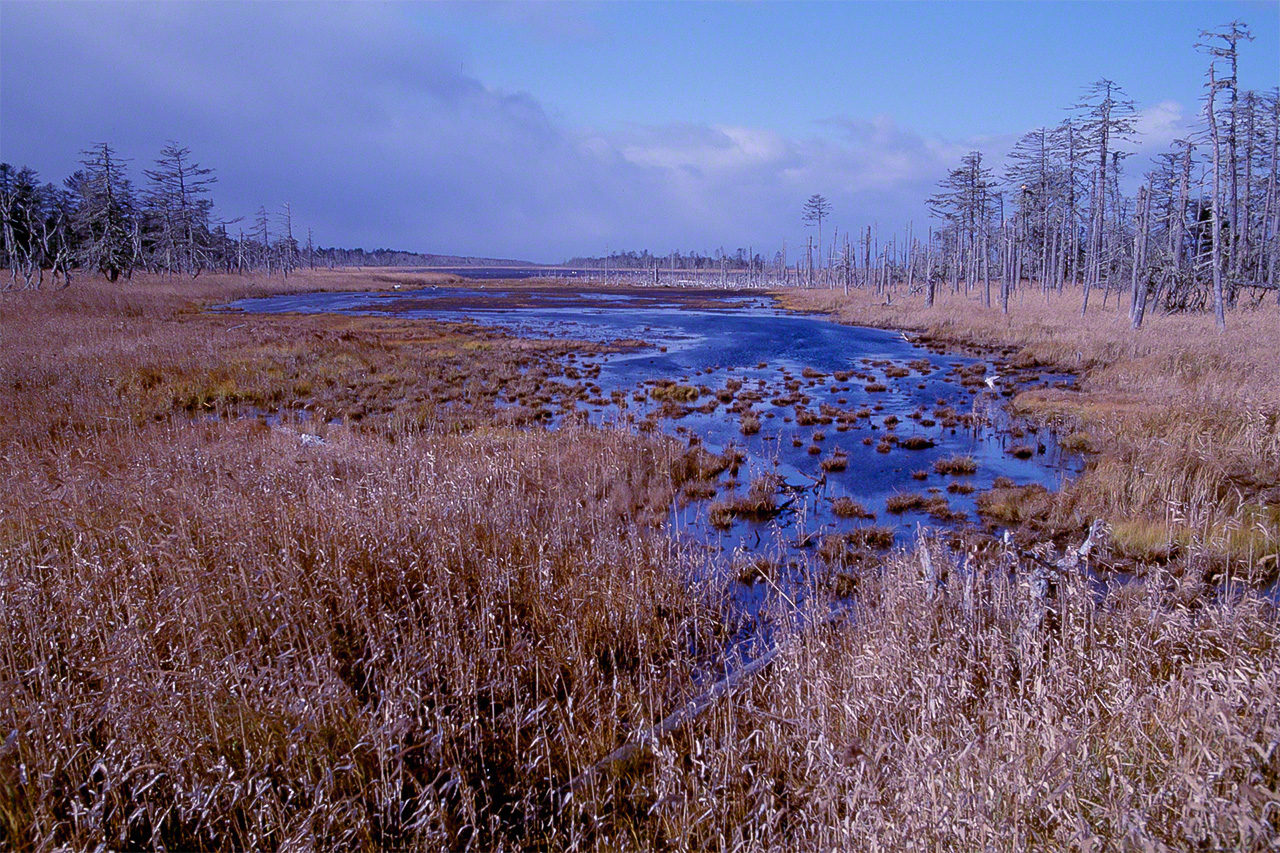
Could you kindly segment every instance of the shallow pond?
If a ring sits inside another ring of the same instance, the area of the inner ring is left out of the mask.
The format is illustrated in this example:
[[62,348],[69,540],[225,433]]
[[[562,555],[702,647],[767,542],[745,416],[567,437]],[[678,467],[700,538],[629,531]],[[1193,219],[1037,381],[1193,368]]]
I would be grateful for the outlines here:
[[[1015,387],[1068,382],[1061,376],[999,375],[979,359],[930,351],[895,332],[841,325],[821,317],[785,313],[760,294],[652,288],[601,290],[555,288],[513,289],[435,288],[397,293],[318,293],[243,300],[226,307],[247,312],[358,313],[473,321],[523,335],[592,341],[643,340],[651,346],[569,362],[570,379],[585,371],[592,395],[581,405],[592,423],[660,429],[718,453],[737,447],[745,458],[736,473],[720,477],[718,498],[689,501],[673,512],[676,530],[714,548],[773,553],[786,563],[786,553],[817,545],[824,534],[887,526],[900,542],[917,524],[954,527],[979,523],[974,496],[1004,477],[1019,485],[1035,483],[1054,490],[1081,465],[1080,457],[1061,452],[1051,434],[1011,422],[1002,403]],[[772,475],[773,511],[726,513],[724,507],[762,475]],[[976,464],[972,473],[943,473],[947,459],[969,456]]]

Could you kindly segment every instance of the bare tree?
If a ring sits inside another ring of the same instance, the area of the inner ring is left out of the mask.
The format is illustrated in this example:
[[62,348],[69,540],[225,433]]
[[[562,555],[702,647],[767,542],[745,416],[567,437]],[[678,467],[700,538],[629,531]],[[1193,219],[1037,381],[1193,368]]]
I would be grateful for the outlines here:
[[1082,315],[1087,311],[1090,288],[1097,285],[1101,277],[1106,223],[1105,215],[1108,184],[1108,156],[1112,143],[1117,139],[1126,139],[1134,133],[1134,104],[1117,84],[1104,78],[1086,88],[1084,98],[1075,108],[1082,113],[1082,130],[1097,152],[1094,177],[1089,247],[1082,305]]
[[994,183],[990,169],[983,166],[981,153],[973,150],[962,159],[961,166],[953,170],[938,184],[941,191],[928,199],[927,203],[933,213],[949,222],[949,227],[941,233],[944,241],[951,241],[953,280],[958,283],[959,277],[963,275],[967,289],[976,283],[983,256],[989,246],[986,237],[991,211],[991,200]]
[[[1212,196],[1210,204],[1211,220],[1211,264],[1213,309],[1216,323],[1220,330],[1225,329],[1224,262],[1222,248],[1223,236],[1222,219],[1224,203],[1222,181],[1222,134],[1216,110],[1217,93],[1223,89],[1235,92],[1236,43],[1240,37],[1238,33],[1238,22],[1233,22],[1226,33],[1206,31],[1201,33],[1201,37],[1211,39],[1196,46],[1210,56],[1206,86],[1206,115],[1212,147]],[[1232,75],[1226,79],[1219,78],[1217,64],[1220,59],[1228,59]],[[1227,43],[1227,47],[1219,47],[1212,39],[1219,39]],[[1228,159],[1234,161],[1229,152]]]
[[82,152],[86,156],[81,161],[87,170],[68,179],[68,185],[80,198],[75,218],[75,227],[80,244],[79,259],[81,265],[95,269],[114,282],[121,274],[131,271],[135,258],[132,234],[136,215],[136,206],[131,185],[124,171],[124,163],[109,144],[104,142]]
[[832,209],[828,200],[820,194],[814,193],[803,205],[803,218],[806,223],[816,224],[818,231],[818,250],[819,254],[818,267],[822,265],[822,221],[829,217]]
[[209,259],[211,201],[205,197],[216,180],[210,168],[202,168],[191,160],[189,149],[169,141],[156,161],[157,168],[143,171],[151,183],[146,197],[154,219],[158,254],[163,255],[165,268],[171,274],[176,268],[194,277],[205,267]]

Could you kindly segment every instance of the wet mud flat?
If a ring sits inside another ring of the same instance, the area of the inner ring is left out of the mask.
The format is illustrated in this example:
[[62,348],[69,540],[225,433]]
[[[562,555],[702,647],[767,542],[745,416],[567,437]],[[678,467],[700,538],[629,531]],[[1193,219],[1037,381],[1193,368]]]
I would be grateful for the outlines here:
[[246,300],[227,307],[240,311],[360,314],[471,323],[520,336],[587,342],[581,351],[530,367],[526,381],[498,391],[499,422],[553,428],[570,423],[668,433],[688,444],[686,482],[669,519],[674,535],[707,552],[708,571],[731,572],[740,582],[739,596],[760,602],[780,592],[794,602],[816,583],[843,595],[853,591],[860,570],[878,561],[888,549],[912,540],[918,527],[944,529],[969,542],[1017,524],[1083,465],[1081,455],[1063,450],[1052,431],[1013,419],[1004,403],[1021,389],[1070,386],[1072,377],[1012,367],[1004,353],[959,355],[891,331],[839,325],[822,317],[783,312],[758,292],[632,287],[512,287],[493,282],[485,288],[440,287],[403,293],[309,294]]

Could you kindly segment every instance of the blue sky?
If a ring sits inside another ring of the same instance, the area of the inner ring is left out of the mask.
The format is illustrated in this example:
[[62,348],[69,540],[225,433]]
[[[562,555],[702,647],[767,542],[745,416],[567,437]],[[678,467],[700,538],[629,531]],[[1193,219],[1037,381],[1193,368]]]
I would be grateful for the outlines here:
[[1206,62],[1193,48],[1199,31],[1238,18],[1250,23],[1256,41],[1241,46],[1241,85],[1261,90],[1280,85],[1280,5],[1274,2],[552,3],[377,4],[252,3],[84,4],[6,2],[0,3],[0,160],[35,167],[50,181],[74,170],[80,149],[106,139],[131,159],[137,179],[167,139],[178,140],[220,177],[213,198],[223,216],[244,216],[288,202],[321,243],[551,260],[613,248],[732,250],[750,245],[763,255],[805,241],[799,206],[814,191],[832,198],[835,226],[854,230],[876,222],[883,235],[911,221],[928,226],[923,200],[965,152],[978,148],[996,165],[1023,132],[1060,122],[1085,85],[1103,76],[1117,81],[1138,104],[1142,136],[1128,168],[1135,181],[1145,157],[1164,149],[1195,119]]

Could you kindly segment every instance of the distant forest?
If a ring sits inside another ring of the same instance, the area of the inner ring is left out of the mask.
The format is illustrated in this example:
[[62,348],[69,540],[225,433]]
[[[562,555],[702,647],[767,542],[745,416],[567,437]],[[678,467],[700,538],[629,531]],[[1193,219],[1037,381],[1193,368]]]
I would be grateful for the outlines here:
[[695,249],[687,253],[677,250],[661,255],[656,255],[647,250],[613,252],[603,256],[577,256],[563,262],[564,267],[580,269],[652,270],[658,268],[682,270],[719,270],[723,268],[736,272],[747,271],[751,266],[750,259],[754,259],[754,268],[765,269],[765,259],[758,254],[751,254],[749,249],[739,248],[731,254],[720,248],[713,252],[701,253]]
[[365,266],[528,266],[526,261],[429,254],[381,248],[371,250],[315,246],[311,228],[299,228],[289,203],[270,213],[264,206],[248,221],[218,219],[209,196],[216,179],[212,169],[197,164],[188,148],[169,142],[149,169],[143,169],[144,186],[137,190],[124,161],[109,143],[98,143],[82,152],[81,168],[58,184],[43,182],[33,169],[0,163],[0,261],[9,274],[0,287],[42,288],[47,276],[65,287],[79,270],[96,271],[113,281],[140,271],[196,276],[205,271],[238,272],[262,271],[286,276],[298,268]]

